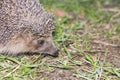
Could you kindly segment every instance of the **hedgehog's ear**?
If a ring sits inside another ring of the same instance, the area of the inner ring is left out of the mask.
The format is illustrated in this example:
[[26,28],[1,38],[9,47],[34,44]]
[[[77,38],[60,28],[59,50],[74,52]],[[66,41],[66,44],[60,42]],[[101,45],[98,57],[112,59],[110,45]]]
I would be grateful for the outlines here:
[[21,37],[23,37],[21,33],[16,33],[13,37],[12,39],[16,40]]
[[33,36],[32,38],[33,34],[32,35],[31,31],[26,32],[28,33],[23,34],[24,36],[24,40],[25,38],[27,42],[31,42],[33,40]]

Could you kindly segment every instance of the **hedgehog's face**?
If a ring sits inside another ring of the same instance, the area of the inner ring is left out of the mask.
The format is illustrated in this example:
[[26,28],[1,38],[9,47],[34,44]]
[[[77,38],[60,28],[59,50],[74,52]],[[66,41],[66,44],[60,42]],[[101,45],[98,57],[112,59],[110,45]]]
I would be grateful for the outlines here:
[[55,46],[53,41],[52,34],[49,36],[44,36],[34,35],[30,35],[26,37],[28,38],[27,41],[26,48],[28,49],[25,49],[29,51],[27,52],[31,52],[35,53],[33,52],[38,53],[49,54],[53,56],[58,56],[58,50]]
[[[35,39],[33,41],[28,44],[28,47],[33,48],[31,50],[33,50],[33,52],[37,52],[37,53],[44,53],[44,54],[49,54],[53,56],[58,56],[58,49],[55,46],[53,41],[52,36],[47,36],[47,37],[44,36],[44,37],[40,37]],[[32,51],[31,52],[32,52]]]
[[13,53],[16,54],[21,53],[22,51],[22,53],[26,52],[33,53],[42,53],[49,54],[53,56],[58,56],[58,50],[55,46],[51,35],[52,35],[52,34],[49,36],[43,36],[35,35],[30,33],[29,35],[29,33],[25,34],[22,33],[18,34],[12,38],[13,39],[9,41],[11,42],[9,42],[7,47],[9,48],[7,49],[9,53],[10,52],[12,55]]

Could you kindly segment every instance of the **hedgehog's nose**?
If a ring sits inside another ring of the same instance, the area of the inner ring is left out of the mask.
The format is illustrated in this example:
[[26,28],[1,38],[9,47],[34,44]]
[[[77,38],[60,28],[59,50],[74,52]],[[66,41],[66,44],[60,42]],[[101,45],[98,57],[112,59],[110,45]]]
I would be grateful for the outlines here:
[[59,49],[58,49],[51,55],[54,57],[58,57],[59,53]]

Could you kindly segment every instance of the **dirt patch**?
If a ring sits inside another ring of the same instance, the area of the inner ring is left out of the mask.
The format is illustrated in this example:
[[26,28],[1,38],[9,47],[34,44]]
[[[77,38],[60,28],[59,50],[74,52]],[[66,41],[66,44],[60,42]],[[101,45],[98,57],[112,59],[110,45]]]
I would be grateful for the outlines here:
[[39,80],[39,78],[43,77],[47,80],[79,80],[73,75],[74,71],[70,70],[66,70],[58,69],[53,70],[55,71],[49,72],[45,72],[41,73],[41,77],[40,77],[35,80]]
[[[98,40],[98,42],[97,43],[93,42],[92,44],[93,46],[93,50],[98,51],[98,50],[102,52],[104,52],[103,55],[104,55],[105,54],[105,50],[107,52],[106,61],[111,63],[112,64],[116,67],[120,67],[120,60],[119,62],[120,58],[120,48],[119,44],[115,44],[120,42],[119,41],[115,42],[107,40],[107,41]],[[104,56],[103,56],[103,57],[104,57]]]

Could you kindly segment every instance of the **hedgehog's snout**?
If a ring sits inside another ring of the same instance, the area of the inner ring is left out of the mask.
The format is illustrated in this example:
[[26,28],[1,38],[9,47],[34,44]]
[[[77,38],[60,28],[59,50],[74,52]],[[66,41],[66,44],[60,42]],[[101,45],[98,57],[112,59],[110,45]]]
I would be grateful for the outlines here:
[[58,49],[55,51],[54,52],[52,55],[54,57],[58,57],[59,53],[59,49]]

